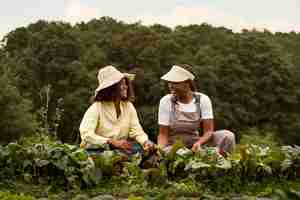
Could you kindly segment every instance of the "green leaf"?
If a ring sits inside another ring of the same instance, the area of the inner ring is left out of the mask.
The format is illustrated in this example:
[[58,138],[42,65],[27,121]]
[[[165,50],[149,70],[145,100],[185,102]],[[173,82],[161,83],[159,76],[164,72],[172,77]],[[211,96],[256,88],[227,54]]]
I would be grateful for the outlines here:
[[232,167],[231,163],[228,159],[227,161],[224,157],[224,159],[219,160],[217,165],[216,166],[217,168],[226,169],[231,169]]
[[191,169],[194,170],[200,169],[203,168],[209,168],[212,166],[209,164],[205,163],[201,161],[192,160],[186,165],[184,170],[186,171]]
[[76,161],[84,161],[88,159],[88,155],[86,151],[83,149],[77,149],[77,150],[71,153],[71,157]]
[[300,198],[300,190],[296,190],[292,188],[290,188],[289,191],[294,194],[299,198]]

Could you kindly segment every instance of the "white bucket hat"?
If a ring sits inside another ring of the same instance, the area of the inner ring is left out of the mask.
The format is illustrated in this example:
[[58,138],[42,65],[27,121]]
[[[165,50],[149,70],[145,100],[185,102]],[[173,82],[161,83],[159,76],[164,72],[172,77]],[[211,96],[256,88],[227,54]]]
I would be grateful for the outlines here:
[[194,80],[195,76],[191,73],[185,69],[179,66],[175,65],[174,65],[169,72],[162,76],[161,79],[162,79],[169,82],[181,82],[191,79],[189,80]]
[[101,90],[109,87],[119,82],[122,78],[126,77],[130,80],[133,80],[135,76],[134,74],[122,73],[113,66],[105,66],[98,71],[98,77],[97,75],[99,85],[95,91],[96,94]]

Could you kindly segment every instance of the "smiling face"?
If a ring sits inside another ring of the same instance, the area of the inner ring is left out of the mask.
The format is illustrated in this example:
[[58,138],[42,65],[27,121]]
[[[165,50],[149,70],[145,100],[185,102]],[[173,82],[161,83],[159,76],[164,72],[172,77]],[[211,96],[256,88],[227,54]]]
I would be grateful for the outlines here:
[[109,87],[99,91],[94,99],[94,101],[117,101],[121,100],[126,101],[134,101],[134,93],[133,91],[131,82],[125,77],[124,77],[117,83]]
[[128,86],[125,79],[123,79],[125,78],[121,79],[120,84],[120,94],[122,99],[126,99],[128,94]]
[[168,82],[168,86],[171,93],[174,95],[179,97],[184,96],[189,92],[191,91],[190,84],[188,81],[183,81],[185,82]]

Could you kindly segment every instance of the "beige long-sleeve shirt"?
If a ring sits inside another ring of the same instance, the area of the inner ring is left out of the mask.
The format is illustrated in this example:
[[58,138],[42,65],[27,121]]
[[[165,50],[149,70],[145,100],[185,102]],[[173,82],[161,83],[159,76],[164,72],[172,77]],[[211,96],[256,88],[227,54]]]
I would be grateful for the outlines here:
[[106,143],[108,139],[125,139],[132,138],[142,145],[148,140],[148,136],[143,130],[139,122],[137,114],[135,109],[132,103],[125,101],[120,101],[120,107],[121,113],[118,118],[115,107],[113,102],[96,102],[91,105],[86,112],[82,120],[79,128],[82,141],[82,144],[86,145],[91,144],[102,144]]

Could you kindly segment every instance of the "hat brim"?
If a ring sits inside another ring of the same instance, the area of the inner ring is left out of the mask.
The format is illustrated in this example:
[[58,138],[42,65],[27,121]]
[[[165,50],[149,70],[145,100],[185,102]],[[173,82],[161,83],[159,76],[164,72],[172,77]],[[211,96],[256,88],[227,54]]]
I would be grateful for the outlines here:
[[122,78],[126,77],[127,78],[131,81],[133,81],[135,78],[135,74],[127,73],[122,73],[123,76],[120,76],[118,80],[117,78],[115,81],[109,83],[109,84],[98,86],[98,87],[95,91],[96,93],[115,84],[119,82]]
[[179,74],[178,73],[173,71],[169,71],[168,73],[161,77],[161,79],[169,82],[183,82],[187,80],[189,79],[184,77],[183,77]]
[[125,77],[122,73],[122,76],[120,76],[113,81],[111,81],[105,84],[99,85],[98,88],[94,91],[98,92],[113,85],[117,83],[123,78]]

